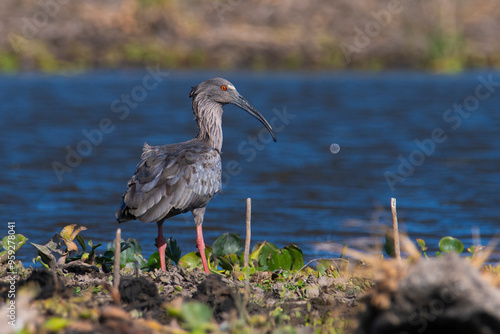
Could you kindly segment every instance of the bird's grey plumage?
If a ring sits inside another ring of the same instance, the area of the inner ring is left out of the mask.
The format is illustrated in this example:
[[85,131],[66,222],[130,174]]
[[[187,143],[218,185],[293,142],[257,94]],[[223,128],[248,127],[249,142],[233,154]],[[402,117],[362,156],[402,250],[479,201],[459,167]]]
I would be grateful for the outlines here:
[[117,214],[117,218],[120,222],[137,219],[144,222],[155,222],[205,206],[216,193],[221,190],[221,161],[219,153],[199,139],[194,139],[183,143],[161,146],[154,146],[144,145],[141,161],[138,165],[135,174],[128,183],[128,188],[123,198],[122,205]]
[[221,159],[220,155],[223,141],[222,126],[223,105],[230,103],[240,107],[261,121],[267,127],[276,142],[274,132],[269,124],[256,108],[236,91],[235,87],[227,80],[220,78],[215,78],[206,81],[192,88],[189,96],[193,98],[192,105],[199,129],[198,135],[193,139],[182,143],[160,146],[150,146],[145,143],[141,159],[134,174],[128,183],[128,187],[122,198],[121,206],[116,213],[117,222],[122,222],[136,219],[145,222],[158,222],[158,244],[162,269],[165,269],[164,252],[166,243],[163,237],[162,226],[164,220],[168,218],[185,212],[192,211],[197,229],[197,246],[200,251],[205,271],[208,272],[207,262],[204,253],[204,245],[201,226],[206,205],[215,194],[221,190]]

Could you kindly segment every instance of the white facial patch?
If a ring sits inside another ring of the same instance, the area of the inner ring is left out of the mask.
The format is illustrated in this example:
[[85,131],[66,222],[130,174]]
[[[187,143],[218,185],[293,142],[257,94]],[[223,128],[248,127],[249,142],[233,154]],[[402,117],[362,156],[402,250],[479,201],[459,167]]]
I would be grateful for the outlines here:
[[226,86],[228,87],[226,88],[230,89],[235,90],[235,87],[232,85],[230,84]]

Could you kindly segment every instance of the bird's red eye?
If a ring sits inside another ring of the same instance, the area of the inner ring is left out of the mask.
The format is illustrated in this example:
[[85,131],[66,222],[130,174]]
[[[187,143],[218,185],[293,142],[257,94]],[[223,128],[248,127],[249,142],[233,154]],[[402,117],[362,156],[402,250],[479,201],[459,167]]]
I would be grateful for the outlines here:
[[224,92],[225,91],[227,90],[227,86],[223,85],[222,84],[221,88]]

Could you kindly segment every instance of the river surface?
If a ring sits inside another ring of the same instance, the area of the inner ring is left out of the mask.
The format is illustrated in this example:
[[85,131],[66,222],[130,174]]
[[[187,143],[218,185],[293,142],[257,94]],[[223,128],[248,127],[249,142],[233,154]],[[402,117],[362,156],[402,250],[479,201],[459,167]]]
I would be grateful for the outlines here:
[[[210,245],[223,232],[245,233],[245,199],[252,197],[252,243],[267,240],[281,247],[293,243],[303,249],[306,260],[321,257],[338,257],[338,253],[324,249],[325,243],[344,243],[355,249],[377,249],[383,241],[384,227],[391,226],[390,199],[396,197],[400,228],[413,240],[423,237],[433,254],[441,237],[451,235],[462,240],[466,247],[479,243],[486,245],[500,231],[500,72],[469,72],[452,76],[411,72],[252,73],[242,72],[157,72],[153,68],[138,71],[95,72],[60,75],[24,74],[0,76],[0,153],[0,184],[1,236],[8,234],[8,221],[15,222],[15,231],[28,237],[30,242],[44,244],[65,225],[78,224],[88,227],[81,236],[105,244],[113,239],[118,226],[122,227],[122,237],[139,239],[147,258],[155,249],[156,225],[134,222],[118,225],[114,217],[127,183],[139,161],[143,142],[160,145],[188,140],[197,134],[189,97],[191,87],[211,77],[222,76],[232,81],[239,91],[257,107],[275,128],[278,140],[275,144],[258,120],[234,106],[224,106],[223,189],[208,205],[203,226],[206,244]],[[190,213],[165,221],[165,237],[175,237],[184,253],[195,250],[195,227]],[[28,263],[37,253],[28,243],[17,255]],[[497,251],[492,259],[500,258]]]

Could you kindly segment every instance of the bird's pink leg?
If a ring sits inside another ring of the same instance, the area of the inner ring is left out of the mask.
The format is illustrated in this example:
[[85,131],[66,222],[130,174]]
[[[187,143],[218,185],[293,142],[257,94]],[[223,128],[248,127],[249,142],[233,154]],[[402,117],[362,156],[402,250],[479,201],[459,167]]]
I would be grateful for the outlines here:
[[200,225],[196,227],[197,231],[197,237],[196,244],[201,256],[204,269],[204,270],[208,275],[209,271],[207,261],[205,253],[205,247],[202,230],[202,226],[200,223]]
[[163,222],[158,222],[158,232],[157,243],[160,259],[161,268],[162,270],[166,270],[165,256],[166,242],[166,241],[163,235],[163,227],[162,229]]

